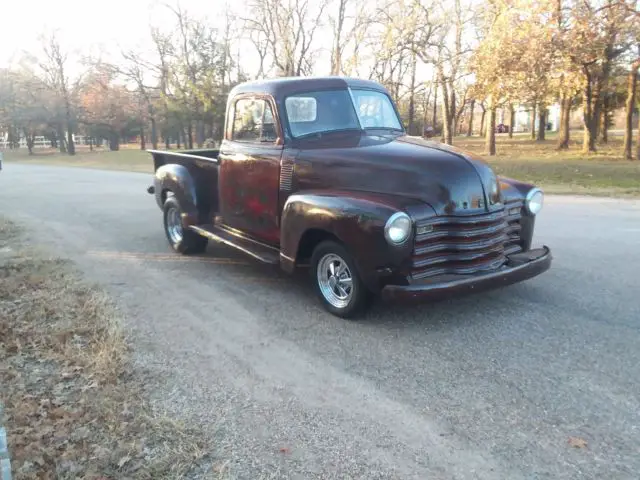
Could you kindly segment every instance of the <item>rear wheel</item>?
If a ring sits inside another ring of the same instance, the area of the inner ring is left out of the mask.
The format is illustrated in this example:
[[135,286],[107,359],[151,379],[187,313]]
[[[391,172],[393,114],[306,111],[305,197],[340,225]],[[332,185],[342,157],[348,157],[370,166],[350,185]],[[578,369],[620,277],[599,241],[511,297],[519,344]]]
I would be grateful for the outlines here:
[[316,292],[324,306],[330,313],[343,318],[352,318],[363,312],[370,303],[371,295],[362,281],[352,257],[342,245],[334,241],[323,241],[315,248],[311,261],[311,275]]
[[177,200],[174,195],[169,195],[166,200],[163,207],[165,232],[169,243],[174,250],[183,254],[190,254],[203,252],[206,248],[208,240],[204,237],[191,230],[183,228],[182,221],[182,211]]

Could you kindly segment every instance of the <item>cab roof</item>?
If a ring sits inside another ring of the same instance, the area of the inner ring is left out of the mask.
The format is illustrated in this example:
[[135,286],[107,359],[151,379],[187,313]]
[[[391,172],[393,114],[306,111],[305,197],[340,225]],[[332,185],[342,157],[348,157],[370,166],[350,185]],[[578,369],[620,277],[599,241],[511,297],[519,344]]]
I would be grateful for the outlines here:
[[313,77],[282,77],[269,79],[250,81],[239,84],[232,89],[230,93],[230,98],[238,94],[250,93],[261,94],[268,94],[274,97],[278,101],[289,95],[308,91],[329,89],[352,88],[364,88],[376,90],[387,94],[389,93],[386,88],[379,83],[374,81],[349,77],[333,76],[315,76]]

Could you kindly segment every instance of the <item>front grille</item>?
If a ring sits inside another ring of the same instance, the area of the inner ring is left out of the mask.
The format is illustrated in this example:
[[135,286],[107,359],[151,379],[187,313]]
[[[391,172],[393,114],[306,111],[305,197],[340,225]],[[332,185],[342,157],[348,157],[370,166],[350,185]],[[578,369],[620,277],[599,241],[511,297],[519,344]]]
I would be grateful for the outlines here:
[[522,250],[520,235],[521,204],[512,204],[500,211],[487,214],[460,217],[452,216],[435,217],[417,224],[418,233],[415,240],[412,262],[412,279],[419,279],[446,274],[470,274],[500,268],[506,261],[506,256]]

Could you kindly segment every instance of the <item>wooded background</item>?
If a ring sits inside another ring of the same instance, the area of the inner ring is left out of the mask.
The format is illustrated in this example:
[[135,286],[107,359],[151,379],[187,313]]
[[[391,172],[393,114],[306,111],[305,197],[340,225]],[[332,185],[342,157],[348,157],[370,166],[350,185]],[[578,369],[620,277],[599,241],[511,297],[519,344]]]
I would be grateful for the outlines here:
[[[408,133],[421,136],[429,126],[444,143],[455,144],[455,135],[481,135],[486,137],[486,153],[494,156],[497,115],[500,111],[512,127],[516,107],[526,106],[537,120],[529,134],[544,141],[549,105],[560,105],[559,149],[569,148],[569,115],[581,112],[584,152],[596,152],[599,142],[607,142],[613,114],[624,112],[624,157],[640,159],[640,132],[634,146],[632,130],[637,122],[638,97],[636,93],[640,63],[640,8],[638,0],[575,1],[571,0],[453,0],[445,2],[424,0],[249,0],[234,8],[212,5],[219,20],[215,25],[173,3],[161,6],[173,15],[173,29],[141,24],[139,28],[148,29],[153,52],[131,49],[117,52],[117,60],[106,61],[98,55],[81,55],[64,49],[56,31],[41,36],[41,51],[26,53],[16,67],[0,70],[0,133],[8,147],[16,147],[23,138],[31,154],[37,135],[46,137],[51,146],[71,155],[75,153],[74,139],[81,138],[84,144],[106,141],[112,151],[134,138],[142,147],[192,148],[210,145],[221,139],[228,91],[239,82],[265,77],[315,75],[346,75],[377,80],[387,87],[398,104]],[[70,63],[82,66],[70,71]],[[329,62],[319,62],[324,53]]]

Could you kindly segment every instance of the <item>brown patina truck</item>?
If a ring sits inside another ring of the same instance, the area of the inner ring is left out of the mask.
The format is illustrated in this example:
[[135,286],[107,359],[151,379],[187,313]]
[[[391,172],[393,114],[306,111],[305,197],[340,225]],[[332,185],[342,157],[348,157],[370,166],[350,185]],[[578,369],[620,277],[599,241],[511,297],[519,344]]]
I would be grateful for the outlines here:
[[329,312],[347,319],[361,312],[375,294],[390,299],[428,299],[481,291],[529,279],[549,269],[552,256],[548,247],[532,248],[535,218],[544,203],[541,190],[529,184],[497,176],[483,160],[447,145],[407,135],[395,105],[384,86],[371,81],[338,77],[298,77],[249,82],[236,86],[229,94],[223,138],[219,149],[172,152],[151,150],[155,168],[154,185],[149,187],[164,215],[164,228],[171,247],[184,255],[205,251],[208,239],[228,244],[265,263],[274,264],[292,274],[297,267],[307,267],[320,300]]

